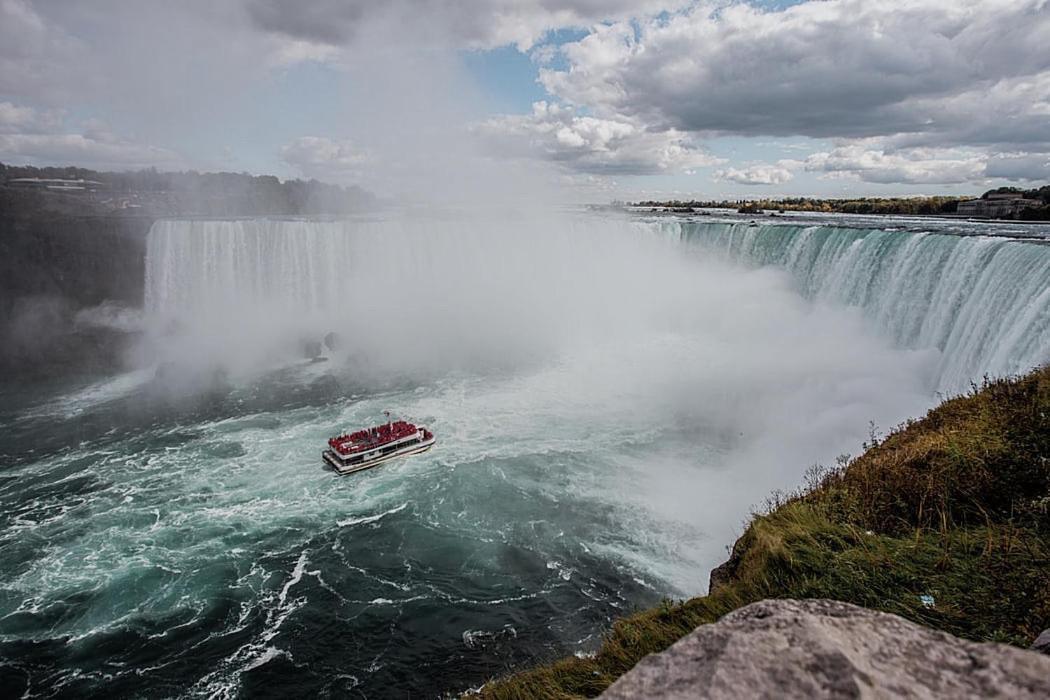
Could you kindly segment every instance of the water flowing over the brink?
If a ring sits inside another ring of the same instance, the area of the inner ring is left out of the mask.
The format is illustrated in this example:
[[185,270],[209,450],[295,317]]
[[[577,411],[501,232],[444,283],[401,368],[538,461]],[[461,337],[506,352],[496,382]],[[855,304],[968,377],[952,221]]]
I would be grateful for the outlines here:
[[[825,226],[751,225],[740,223],[661,222],[653,224],[667,236],[708,248],[733,261],[750,266],[774,266],[789,271],[802,295],[817,302],[856,307],[901,349],[937,349],[942,355],[933,388],[945,392],[961,391],[980,377],[1021,373],[1050,360],[1050,246],[1002,238]],[[366,318],[371,310],[357,307],[359,299],[372,299],[387,279],[428,277],[437,274],[429,263],[437,254],[454,266],[440,274],[494,269],[497,252],[477,233],[456,233],[454,225],[428,225],[426,232],[384,222],[275,220],[237,220],[229,221],[160,221],[151,230],[147,261],[146,309],[151,313],[204,312],[216,304],[235,303],[254,308],[352,312]],[[584,236],[587,245],[601,245],[593,236]]]
[[[377,234],[376,226],[337,221],[321,221],[253,219],[249,220],[189,221],[167,220],[155,222],[149,234],[146,264],[145,306],[148,312],[196,311],[213,303],[238,299],[260,303],[275,302],[300,308],[322,308],[336,303],[345,296],[341,291],[353,275],[371,234]],[[398,252],[411,260],[412,249],[403,249]]]
[[934,388],[947,392],[958,392],[983,376],[1004,376],[1025,372],[1050,360],[1050,246],[1004,238],[825,226],[752,225],[744,223],[692,223],[668,222],[656,224],[667,235],[714,250],[734,261],[751,266],[774,266],[789,271],[803,295],[815,301],[857,307],[902,349],[938,349],[942,355]]
[[[772,490],[797,487],[804,467],[858,449],[871,430],[920,414],[934,404],[930,374],[939,360],[941,389],[1046,361],[1048,247],[997,239],[850,229],[692,224],[598,216],[456,221],[421,216],[378,221],[241,220],[157,222],[149,236],[145,320],[137,370],[46,398],[25,397],[29,409],[0,415],[0,676],[27,697],[428,696],[458,692],[541,659],[593,651],[615,617],[666,598],[700,594],[749,508]],[[388,407],[433,429],[439,442],[433,451],[349,478],[323,471],[318,451],[334,433],[375,423]]]

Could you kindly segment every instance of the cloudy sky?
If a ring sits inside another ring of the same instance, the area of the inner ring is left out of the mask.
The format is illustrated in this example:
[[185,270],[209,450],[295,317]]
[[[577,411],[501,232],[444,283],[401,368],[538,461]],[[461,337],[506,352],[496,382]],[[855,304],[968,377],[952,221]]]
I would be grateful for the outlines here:
[[787,0],[700,2],[657,0],[236,0],[219,3],[196,0],[0,0],[0,162],[34,164],[76,164],[103,169],[156,168],[245,171],[359,184],[389,195],[400,186],[456,179],[482,161],[500,166],[485,177],[528,172],[583,200],[659,196],[885,195],[977,192],[1000,184],[1030,185],[1050,181],[1050,0]]

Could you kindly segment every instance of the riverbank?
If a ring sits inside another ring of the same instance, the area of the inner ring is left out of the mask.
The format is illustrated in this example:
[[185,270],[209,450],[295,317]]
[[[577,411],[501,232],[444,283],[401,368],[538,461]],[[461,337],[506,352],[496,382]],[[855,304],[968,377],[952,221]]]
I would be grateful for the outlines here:
[[951,399],[882,440],[874,438],[861,457],[831,469],[810,470],[806,486],[795,493],[774,495],[733,547],[729,560],[712,573],[710,594],[680,603],[671,603],[618,620],[595,656],[562,659],[485,685],[479,693],[484,698],[572,698],[596,696],[648,654],[664,650],[699,625],[709,623],[742,606],[768,598],[830,598],[894,614],[969,640],[1002,642],[1026,648],[1050,622],[1050,466],[1050,368],[1040,369],[1022,378],[992,381],[962,397]]
[[[631,206],[642,208],[668,209],[682,213],[700,209],[731,209],[743,214],[761,214],[767,211],[774,211],[782,214],[788,211],[807,213],[830,213],[860,215],[911,216],[976,215],[983,220],[989,214],[988,220],[1033,221],[1047,221],[1050,217],[1050,185],[1026,190],[1012,187],[993,189],[981,195],[978,199],[1000,204],[982,208],[969,207],[974,197],[947,196],[863,197],[854,199],[794,197],[776,199],[696,200],[648,200],[635,203]],[[1002,205],[1003,201],[1024,202],[1015,206]],[[1005,219],[991,219],[993,214],[1008,214]]]
[[765,219],[779,219],[791,221],[803,218],[818,220],[822,217],[849,217],[870,222],[872,220],[889,220],[893,226],[902,221],[940,221],[979,225],[989,224],[998,225],[1002,224],[1026,227],[1046,227],[1048,220],[1038,220],[990,218],[980,218],[957,214],[904,214],[882,213],[850,214],[851,213],[792,210],[783,211],[765,210],[750,214],[740,213],[739,209],[730,207],[647,207],[634,206],[628,209],[631,213],[649,216],[689,217],[694,216],[711,216],[721,218],[742,219],[765,223]]

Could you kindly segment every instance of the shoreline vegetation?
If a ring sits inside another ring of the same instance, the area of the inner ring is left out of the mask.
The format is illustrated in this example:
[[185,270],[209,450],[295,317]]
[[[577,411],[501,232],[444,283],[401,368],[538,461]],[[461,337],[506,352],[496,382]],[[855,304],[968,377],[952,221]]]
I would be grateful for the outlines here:
[[105,172],[76,167],[33,167],[0,163],[0,212],[6,218],[37,219],[47,217],[133,216],[159,218],[177,216],[278,216],[355,214],[376,209],[378,203],[376,196],[359,187],[334,185],[315,180],[279,179],[275,176],[228,172],[162,172],[152,168],[138,171]]
[[966,639],[1027,647],[1050,623],[1050,381],[1050,365],[1018,378],[987,380],[964,396],[948,399],[919,419],[903,424],[882,440],[873,434],[859,458],[842,457],[833,468],[811,467],[802,488],[790,494],[775,493],[752,519],[732,549],[728,562],[712,571],[709,594],[681,602],[666,601],[655,609],[639,612],[616,622],[595,655],[562,659],[487,683],[477,693],[484,699],[584,698],[598,695],[645,656],[663,650],[696,628],[750,603],[769,598],[830,598],[893,614]]
[[[964,216],[957,213],[959,203],[976,197],[922,196],[882,198],[876,197],[845,199],[799,197],[774,199],[736,200],[649,200],[626,204],[633,207],[663,209],[678,213],[688,213],[700,209],[731,209],[744,214],[760,214],[766,212],[784,213],[788,211],[799,212],[875,215],[922,216]],[[1016,193],[1027,199],[1042,201],[1043,205],[1026,208],[1013,220],[1026,221],[1050,221],[1050,184],[1037,189],[1025,190],[1009,187],[1000,188],[983,193],[979,198],[986,199],[993,195]]]

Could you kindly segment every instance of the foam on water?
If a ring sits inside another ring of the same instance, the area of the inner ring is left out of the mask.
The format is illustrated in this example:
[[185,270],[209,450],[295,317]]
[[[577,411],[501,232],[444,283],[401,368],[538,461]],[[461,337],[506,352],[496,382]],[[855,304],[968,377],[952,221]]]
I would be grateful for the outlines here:
[[[610,617],[665,596],[699,593],[749,509],[772,489],[795,486],[806,466],[857,449],[873,422],[888,427],[934,403],[936,389],[1044,357],[1046,248],[994,241],[882,232],[697,228],[591,221],[537,231],[521,221],[505,229],[430,223],[264,222],[159,222],[150,239],[148,297],[156,362],[176,362],[198,350],[229,373],[222,392],[185,407],[154,403],[155,385],[129,376],[71,398],[65,428],[77,435],[74,445],[18,452],[0,482],[0,652],[17,657],[33,692],[92,693],[105,686],[126,694],[231,697],[256,691],[326,694],[459,690],[537,656],[591,651]],[[338,478],[320,468],[319,451],[331,434],[374,422],[388,407],[433,428],[439,444],[426,454],[351,478]],[[301,335],[317,340],[334,327],[344,336],[328,362],[289,365]],[[55,410],[27,412],[19,430],[53,431]],[[972,286],[1000,319],[983,318]]]
[[60,419],[72,418],[101,404],[126,396],[140,389],[154,377],[153,369],[140,369],[92,383],[71,393],[56,398],[26,410],[20,415],[21,419],[49,417]]

